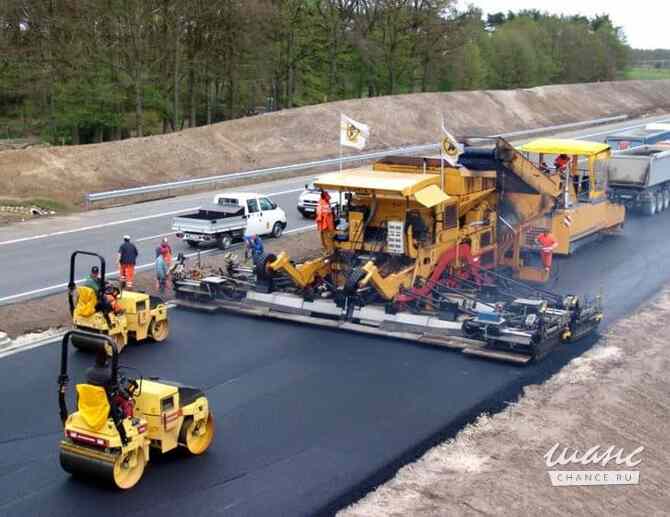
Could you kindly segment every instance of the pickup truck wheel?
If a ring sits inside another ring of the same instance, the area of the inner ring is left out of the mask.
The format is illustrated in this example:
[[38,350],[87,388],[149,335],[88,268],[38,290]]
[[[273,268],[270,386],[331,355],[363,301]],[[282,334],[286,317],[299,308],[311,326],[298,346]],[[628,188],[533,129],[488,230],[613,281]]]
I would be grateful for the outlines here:
[[217,241],[217,246],[220,250],[224,250],[231,246],[232,242],[232,237],[228,234],[224,234],[224,235],[220,237]]
[[284,226],[281,222],[276,222],[273,227],[272,232],[272,236],[275,238],[280,238],[283,232]]
[[189,247],[192,248],[197,248],[199,245],[198,241],[192,240],[187,240],[186,242]]

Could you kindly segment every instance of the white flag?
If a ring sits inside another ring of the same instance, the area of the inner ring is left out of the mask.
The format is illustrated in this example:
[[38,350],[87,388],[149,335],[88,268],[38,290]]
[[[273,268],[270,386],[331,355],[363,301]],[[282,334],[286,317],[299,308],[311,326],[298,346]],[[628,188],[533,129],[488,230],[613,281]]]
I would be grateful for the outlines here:
[[451,133],[446,129],[444,117],[442,119],[442,130],[444,134],[441,147],[441,154],[446,161],[453,167],[457,166],[459,156],[464,152],[462,147]]
[[369,127],[366,125],[352,119],[341,113],[340,132],[340,144],[343,146],[353,147],[361,151],[365,147],[369,134]]

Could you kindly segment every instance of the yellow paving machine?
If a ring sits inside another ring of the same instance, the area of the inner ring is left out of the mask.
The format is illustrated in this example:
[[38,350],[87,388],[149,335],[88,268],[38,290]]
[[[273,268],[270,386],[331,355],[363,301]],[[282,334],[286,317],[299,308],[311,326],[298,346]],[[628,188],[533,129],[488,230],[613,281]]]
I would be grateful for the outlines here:
[[[165,341],[169,334],[169,327],[167,305],[160,299],[141,292],[122,290],[106,281],[106,264],[104,258],[98,254],[86,251],[76,251],[71,254],[68,290],[68,300],[74,328],[109,335],[115,342],[120,352],[131,341],[140,342],[150,339],[157,342]],[[86,285],[77,286],[75,279],[77,257],[82,255],[94,257],[99,261],[98,278],[89,278]]]
[[174,283],[178,305],[218,307],[240,312],[352,330],[463,349],[465,353],[524,363],[543,356],[559,342],[573,340],[595,329],[602,317],[599,298],[591,301],[571,295],[563,296],[519,281],[545,282],[549,275],[537,260],[538,249],[527,242],[528,229],[541,217],[557,218],[559,185],[552,182],[506,141],[499,138],[491,148],[466,148],[458,163],[450,165],[438,158],[388,157],[368,167],[323,175],[315,181],[316,188],[338,193],[344,199],[334,231],[322,232],[323,253],[297,265],[286,252],[264,255],[256,260],[254,276],[230,264],[225,271],[196,280],[187,278]]
[[[150,458],[150,453],[163,454],[180,447],[195,455],[203,454],[212,442],[214,435],[214,423],[207,399],[200,389],[158,379],[129,378],[122,375],[123,367],[119,366],[117,342],[108,335],[71,329],[62,340],[60,375],[58,379],[60,416],[64,429],[64,437],[60,443],[60,463],[64,470],[78,477],[99,479],[112,484],[121,489],[130,489],[138,483]],[[95,365],[87,370],[85,382],[76,385],[76,411],[70,413],[67,406],[68,370],[68,352],[70,344],[95,351],[96,355]]]

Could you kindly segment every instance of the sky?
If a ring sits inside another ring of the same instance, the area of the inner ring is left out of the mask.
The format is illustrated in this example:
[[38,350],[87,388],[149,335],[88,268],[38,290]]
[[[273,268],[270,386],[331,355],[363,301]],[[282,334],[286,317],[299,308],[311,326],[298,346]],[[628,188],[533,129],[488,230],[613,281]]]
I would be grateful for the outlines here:
[[536,9],[559,15],[563,14],[570,15],[578,14],[591,17],[600,14],[607,13],[613,21],[614,25],[623,27],[628,43],[631,47],[648,49],[661,48],[670,49],[670,34],[668,30],[668,25],[670,18],[670,0],[637,0],[633,2],[626,2],[618,0],[459,0],[459,6],[464,9],[469,4],[473,4],[483,10],[485,14],[498,12],[517,11],[524,9]]

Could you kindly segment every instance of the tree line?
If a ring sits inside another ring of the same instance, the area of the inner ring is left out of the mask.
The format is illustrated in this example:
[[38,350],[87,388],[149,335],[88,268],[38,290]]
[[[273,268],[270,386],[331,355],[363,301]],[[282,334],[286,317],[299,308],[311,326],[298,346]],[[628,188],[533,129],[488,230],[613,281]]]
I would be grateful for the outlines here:
[[413,92],[528,87],[544,84],[612,80],[627,63],[630,50],[620,29],[605,15],[593,18],[554,16],[536,10],[485,15],[475,7],[458,11],[454,0],[0,0],[0,133],[39,133],[55,143],[85,143],[167,132],[264,112],[336,100]]

